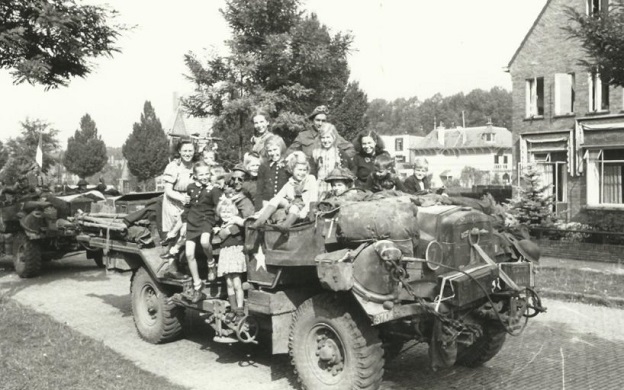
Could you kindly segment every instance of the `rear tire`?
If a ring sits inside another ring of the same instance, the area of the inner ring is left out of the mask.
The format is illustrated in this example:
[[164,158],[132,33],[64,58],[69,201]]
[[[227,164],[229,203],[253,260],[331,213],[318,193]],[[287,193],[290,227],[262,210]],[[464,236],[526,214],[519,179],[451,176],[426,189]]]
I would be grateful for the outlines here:
[[310,390],[378,389],[384,372],[384,352],[376,329],[372,327],[370,320],[349,305],[345,296],[327,294],[313,297],[304,302],[294,314],[289,340],[289,353],[296,372],[303,388]]
[[135,326],[140,337],[144,340],[154,344],[158,344],[168,342],[178,338],[182,332],[182,323],[184,312],[182,308],[170,303],[168,297],[158,284],[154,281],[145,268],[141,267],[133,276],[131,283],[131,293],[132,309]]
[[457,357],[456,364],[472,368],[479,367],[499,353],[503,346],[506,339],[506,332],[499,324],[483,323],[483,335],[476,340],[472,345],[465,347],[458,345]]
[[30,240],[26,234],[22,232],[16,234],[13,245],[14,249],[13,260],[15,270],[20,278],[30,278],[36,276],[40,273],[42,266],[42,259],[41,250],[39,244],[36,240]]

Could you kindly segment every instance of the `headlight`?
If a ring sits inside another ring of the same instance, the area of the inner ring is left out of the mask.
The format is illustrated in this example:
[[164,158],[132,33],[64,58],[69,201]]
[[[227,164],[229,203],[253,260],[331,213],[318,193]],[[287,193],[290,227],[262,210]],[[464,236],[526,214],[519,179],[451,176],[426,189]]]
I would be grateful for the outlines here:
[[402,257],[402,253],[400,249],[392,242],[387,240],[382,240],[375,243],[374,247],[378,255],[385,261],[399,261]]
[[426,264],[430,270],[435,271],[441,268],[439,264],[443,263],[444,257],[444,253],[442,245],[438,242],[434,240],[430,242],[427,246],[425,254]]

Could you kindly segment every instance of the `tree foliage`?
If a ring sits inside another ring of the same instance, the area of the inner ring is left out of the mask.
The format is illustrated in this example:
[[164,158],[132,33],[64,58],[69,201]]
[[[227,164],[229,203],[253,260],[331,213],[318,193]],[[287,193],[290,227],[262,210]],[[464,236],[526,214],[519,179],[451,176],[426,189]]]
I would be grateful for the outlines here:
[[579,60],[580,64],[584,66],[591,72],[598,72],[603,80],[613,85],[624,86],[624,3],[620,0],[609,5],[608,9],[604,9],[599,13],[587,15],[584,9],[580,12],[568,6],[567,11],[571,24],[564,28],[570,37],[578,39],[589,58]]
[[368,108],[368,99],[366,94],[361,90],[357,81],[348,83],[344,95],[336,109],[331,113],[330,118],[331,122],[335,123],[338,131],[345,139],[349,140],[354,139],[358,132],[368,127],[368,119],[365,115]]
[[153,108],[150,102],[146,101],[140,118],[140,122],[133,124],[133,130],[126,140],[122,148],[122,153],[127,162],[130,172],[140,181],[145,181],[162,174],[169,160],[169,153],[168,140],[160,121],[157,117]]
[[192,116],[215,116],[215,135],[225,138],[221,145],[221,157],[231,162],[238,161],[244,149],[244,143],[252,136],[251,116],[254,110],[261,109],[270,112],[273,131],[283,136],[287,142],[293,139],[297,133],[310,124],[306,117],[317,105],[326,105],[339,114],[332,120],[340,128],[350,131],[360,124],[356,113],[362,111],[361,92],[357,83],[347,87],[349,72],[347,57],[353,38],[348,34],[331,34],[328,28],[320,22],[315,14],[305,14],[301,8],[299,0],[263,0],[257,1],[229,0],[221,11],[232,32],[232,39],[228,41],[229,55],[213,55],[204,61],[191,52],[184,57],[190,73],[187,78],[196,85],[195,93],[182,102]]
[[70,79],[77,76],[84,77],[92,71],[90,59],[102,56],[109,56],[120,50],[115,46],[118,36],[126,27],[111,23],[117,12],[106,7],[80,4],[75,0],[13,0],[0,2],[0,68],[11,69],[15,84],[26,82],[43,85],[47,88],[54,88],[67,85]]
[[424,136],[434,129],[434,122],[437,127],[441,124],[448,127],[462,126],[465,119],[465,127],[482,126],[491,118],[494,125],[510,128],[511,124],[512,109],[511,92],[499,87],[494,87],[488,91],[476,89],[465,95],[460,93],[445,97],[438,93],[422,102],[415,96],[408,99],[400,98],[390,102],[382,99],[375,99],[369,105],[366,115],[369,121],[369,128],[377,130],[380,134],[410,134]]
[[519,223],[529,226],[538,226],[554,222],[553,206],[554,198],[549,192],[552,184],[542,185],[539,171],[535,165],[531,163],[523,173],[523,180],[525,185],[521,187],[517,187],[517,195],[510,203],[510,213],[515,216]]
[[94,174],[102,170],[107,161],[106,145],[98,134],[96,125],[89,114],[85,114],[80,121],[80,129],[75,132],[74,136],[70,137],[67,142],[67,149],[64,155],[63,164],[69,172],[73,173],[81,178],[85,178]]
[[54,165],[58,162],[55,156],[59,149],[58,130],[51,128],[47,122],[40,120],[33,120],[27,119],[21,123],[21,134],[17,137],[7,140],[5,147],[8,158],[0,173],[0,179],[6,183],[14,183],[25,171],[38,170],[35,159],[40,133],[42,138],[43,166],[40,172],[47,173],[50,167]]

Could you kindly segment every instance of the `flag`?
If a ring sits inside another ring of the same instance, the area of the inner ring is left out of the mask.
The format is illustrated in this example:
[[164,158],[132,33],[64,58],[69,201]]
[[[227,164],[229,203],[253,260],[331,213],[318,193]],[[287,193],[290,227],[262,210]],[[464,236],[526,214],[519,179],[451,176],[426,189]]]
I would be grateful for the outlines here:
[[42,134],[40,131],[38,145],[37,147],[35,159],[36,163],[41,167],[39,168],[43,168],[43,160],[42,141]]

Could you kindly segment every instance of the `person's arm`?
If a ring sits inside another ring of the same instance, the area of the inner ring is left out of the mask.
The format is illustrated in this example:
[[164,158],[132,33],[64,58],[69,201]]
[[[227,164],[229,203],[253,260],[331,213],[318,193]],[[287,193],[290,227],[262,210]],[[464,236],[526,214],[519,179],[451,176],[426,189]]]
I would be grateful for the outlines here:
[[[180,216],[180,220],[184,223],[185,223],[189,220],[187,220],[189,212],[191,207],[191,202],[187,202],[183,204],[183,210]],[[190,200],[192,190],[189,188],[186,195],[183,196],[188,196]]]
[[344,153],[346,157],[351,158],[355,156],[356,152],[354,147],[352,143],[344,139],[342,136],[338,135],[337,139],[336,144],[340,150]]
[[256,210],[260,210],[263,206],[263,201],[265,198],[266,188],[267,172],[269,167],[267,162],[261,164],[259,168],[258,173],[256,184],[256,194],[253,200]]

